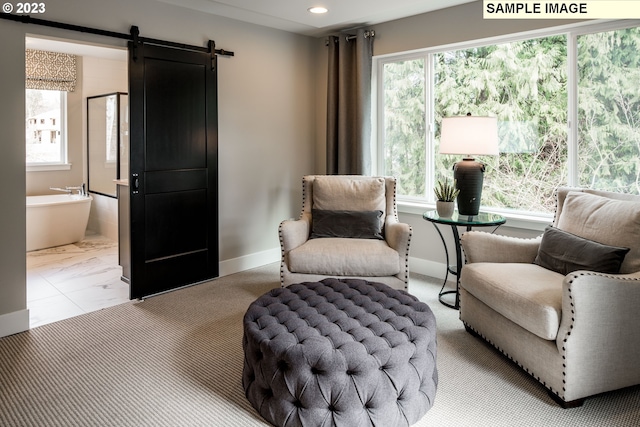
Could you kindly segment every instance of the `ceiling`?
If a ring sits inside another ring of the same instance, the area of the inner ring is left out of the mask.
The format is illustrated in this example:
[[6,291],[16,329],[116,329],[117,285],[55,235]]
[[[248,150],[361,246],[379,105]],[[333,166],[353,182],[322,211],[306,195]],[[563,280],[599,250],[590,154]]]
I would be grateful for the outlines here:
[[[380,23],[474,1],[475,0],[216,0],[156,0],[162,2],[203,12],[296,33],[312,36],[323,36],[337,30]],[[327,13],[320,15],[309,13],[308,9],[314,6],[322,6],[328,9]]]
[[[216,0],[155,0],[199,11],[273,28],[311,36],[323,36],[341,29],[352,28],[365,25],[371,25],[474,1],[476,0]],[[26,48],[37,49],[125,61],[127,54],[126,49],[116,49],[52,39],[45,39],[28,37]],[[308,9],[314,6],[324,6],[329,10],[326,14],[320,15],[311,14]]]
[[82,56],[87,56],[105,59],[123,61],[127,61],[127,52],[126,48],[114,48],[90,44],[86,43],[74,42],[52,38],[43,38],[26,36],[25,41],[25,45],[26,49],[35,49],[53,52],[67,53]]

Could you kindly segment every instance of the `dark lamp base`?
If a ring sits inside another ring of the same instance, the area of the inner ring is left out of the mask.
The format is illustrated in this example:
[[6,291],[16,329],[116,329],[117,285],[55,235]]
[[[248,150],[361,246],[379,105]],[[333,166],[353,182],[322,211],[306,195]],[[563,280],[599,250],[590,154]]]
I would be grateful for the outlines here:
[[456,185],[460,192],[457,198],[458,213],[461,215],[475,216],[479,213],[485,165],[470,158],[466,158],[455,164],[453,168],[454,172],[454,178]]

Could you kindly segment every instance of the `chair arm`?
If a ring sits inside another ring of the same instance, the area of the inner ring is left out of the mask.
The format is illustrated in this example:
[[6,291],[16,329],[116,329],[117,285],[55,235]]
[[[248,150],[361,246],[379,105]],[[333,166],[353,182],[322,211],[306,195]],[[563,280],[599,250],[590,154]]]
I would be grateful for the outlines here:
[[[637,358],[640,353],[640,334],[637,329],[640,323],[640,273],[614,275],[585,271],[577,271],[566,275],[563,284],[562,307],[562,318],[556,341],[556,345],[566,361],[567,371],[567,378],[577,376],[583,382],[606,385],[608,390],[636,384],[640,381],[640,367],[637,362]],[[571,374],[568,370],[571,366],[576,369]]]
[[390,215],[387,218],[385,222],[385,239],[388,245],[399,253],[400,258],[404,259],[408,257],[409,251],[410,241],[412,233],[412,229],[410,225],[405,223],[401,223],[394,217]]
[[512,263],[522,262],[523,263],[532,263],[537,254],[541,238],[541,236],[535,238],[527,239],[493,234],[482,231],[468,231],[461,235],[461,243],[468,263],[483,262]]
[[281,247],[283,254],[287,253],[306,242],[309,238],[311,227],[311,215],[306,213],[296,220],[289,219],[281,222],[279,228],[279,235]]

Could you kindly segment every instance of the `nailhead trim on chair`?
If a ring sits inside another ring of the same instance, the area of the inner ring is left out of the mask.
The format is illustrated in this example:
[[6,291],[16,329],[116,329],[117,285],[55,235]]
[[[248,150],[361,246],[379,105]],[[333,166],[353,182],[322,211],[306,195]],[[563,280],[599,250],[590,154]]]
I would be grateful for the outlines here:
[[[639,278],[631,277],[618,277],[618,276],[595,272],[581,272],[578,274],[571,274],[571,278],[568,282],[569,286],[568,288],[568,292],[570,300],[571,312],[571,323],[565,337],[562,340],[563,344],[562,349],[563,353],[562,356],[563,360],[566,360],[565,354],[566,350],[564,343],[566,343],[569,337],[574,326],[575,318],[575,313],[571,286],[574,280],[581,276],[596,276],[621,280],[636,281],[640,280]],[[566,384],[566,364],[563,363],[563,384]],[[563,391],[567,391],[566,390],[563,386]]]
[[[562,387],[562,395],[544,382],[535,373],[531,371],[516,360],[508,353],[470,325],[463,321],[463,323],[468,330],[473,331],[473,334],[479,337],[489,344],[535,379],[560,400],[558,403],[565,404],[569,407],[573,406],[572,404],[584,399],[567,402],[564,397],[565,387]],[[619,277],[595,272],[591,273],[587,272],[576,274],[572,274],[568,284],[571,285],[578,276],[592,275],[604,277],[614,278],[620,280],[638,281],[640,278],[628,277]],[[571,309],[571,323],[569,326],[569,330],[566,335],[562,340],[563,343],[566,343],[571,333],[575,319],[575,313],[571,287],[570,285],[568,289]],[[563,377],[562,382],[566,385],[566,364],[563,362]],[[566,349],[563,344],[562,348],[563,354],[561,355],[563,360],[567,360],[565,355]],[[464,303],[461,300],[461,305]]]
[[409,226],[409,236],[407,242],[407,255],[405,258],[405,290],[408,291],[409,279],[409,258],[408,254],[410,253],[410,247],[412,236],[413,231],[411,226]]
[[[523,370],[546,388],[550,392],[554,394],[563,400],[556,391],[554,391],[552,387],[547,385],[545,381],[541,381],[540,377],[523,365],[495,343],[470,325],[466,322],[462,321],[466,329],[473,331],[474,334],[492,346],[504,356],[515,364]],[[463,299],[461,299],[460,304],[464,304]]]
[[549,391],[557,396],[562,399],[554,389],[548,385],[537,376],[534,372],[530,370],[515,359],[508,353],[470,325],[463,321],[463,323],[467,329],[473,331],[474,335],[479,337],[498,351],[504,356],[528,374],[542,385]]
[[285,267],[284,258],[285,252],[283,236],[282,231],[282,222],[281,222],[278,229],[280,245],[281,247],[281,256],[280,277],[280,282],[282,286],[284,282],[284,265]]
[[[409,235],[407,241],[406,253],[404,267],[404,290],[408,292],[409,282],[409,276],[410,272],[409,265],[409,256],[413,230],[411,226],[409,226]],[[282,231],[282,226],[283,222],[281,222],[278,229],[280,245],[281,247],[281,255],[280,278],[281,286],[284,286],[284,273],[285,263],[284,258],[285,252]],[[305,184],[305,178],[303,175],[302,182],[302,208],[299,217],[299,219],[304,216],[305,208],[307,201],[308,194],[307,193],[307,188]],[[396,221],[399,222],[397,206],[397,181],[393,180],[393,214]]]
[[302,206],[299,218],[303,218],[302,217],[304,214],[304,209],[306,204],[307,192],[304,177],[302,179]]
[[557,187],[554,191],[554,195],[556,202],[553,219],[552,220],[552,224],[556,224],[557,214],[559,203],[558,193],[558,189]]
[[573,281],[577,276],[575,275],[571,275],[572,278],[568,281],[569,286],[568,289],[568,293],[570,302],[571,310],[571,323],[565,337],[562,340],[563,343],[562,348],[563,370],[562,374],[563,378],[562,380],[563,386],[563,392],[566,392],[566,388],[564,386],[566,383],[566,363],[563,362],[566,361],[566,349],[564,344],[566,343],[570,335],[573,328],[573,323],[575,320],[575,313],[572,292],[571,285]]
[[[407,241],[407,245],[406,252],[407,254],[405,258],[405,267],[404,282],[405,284],[404,289],[408,292],[409,280],[409,259],[410,247],[413,231],[411,226],[409,226],[409,236]],[[393,212],[395,219],[399,222],[397,207],[397,181],[394,181],[393,190],[393,200],[394,212]]]

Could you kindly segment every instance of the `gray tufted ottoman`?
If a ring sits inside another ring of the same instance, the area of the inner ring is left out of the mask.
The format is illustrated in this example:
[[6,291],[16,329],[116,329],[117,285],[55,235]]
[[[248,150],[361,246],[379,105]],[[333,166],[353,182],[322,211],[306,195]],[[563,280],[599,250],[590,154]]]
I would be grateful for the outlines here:
[[243,345],[245,354],[243,384],[246,396],[254,408],[268,421],[277,426],[379,426],[383,427],[408,426],[418,421],[433,405],[438,380],[436,365],[436,320],[429,307],[412,296],[382,284],[353,279],[326,279],[321,282],[298,284],[272,290],[252,303],[245,314]]

